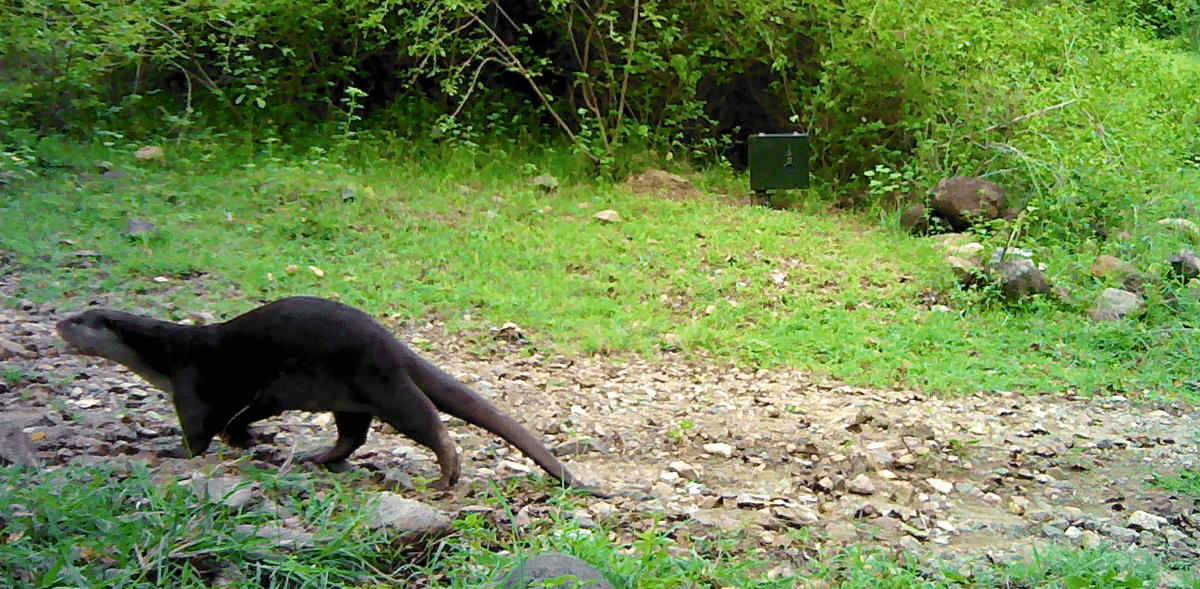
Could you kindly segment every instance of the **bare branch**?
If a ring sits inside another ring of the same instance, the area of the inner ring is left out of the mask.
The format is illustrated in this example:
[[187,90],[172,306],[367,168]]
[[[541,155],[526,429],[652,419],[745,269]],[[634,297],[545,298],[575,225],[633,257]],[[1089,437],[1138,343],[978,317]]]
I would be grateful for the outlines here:
[[503,52],[508,58],[510,66],[525,78],[556,122],[567,135],[572,142],[576,142],[576,136],[562,119],[552,106],[552,103],[532,77],[531,73],[521,64],[520,60],[507,44],[502,40],[496,32],[474,13],[467,14],[488,33]]

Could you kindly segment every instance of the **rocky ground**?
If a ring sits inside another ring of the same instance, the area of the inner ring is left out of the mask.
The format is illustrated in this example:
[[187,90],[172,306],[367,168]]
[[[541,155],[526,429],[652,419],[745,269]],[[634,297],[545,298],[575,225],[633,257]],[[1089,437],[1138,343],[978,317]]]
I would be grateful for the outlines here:
[[[1009,560],[1042,543],[1145,548],[1179,559],[1200,561],[1200,499],[1178,496],[1146,484],[1152,473],[1172,474],[1181,468],[1200,469],[1200,410],[1182,405],[1149,406],[1118,397],[1083,399],[1023,392],[983,392],[955,399],[898,389],[867,389],[823,381],[791,370],[746,371],[730,365],[664,356],[652,360],[546,356],[536,352],[536,336],[518,337],[512,328],[494,331],[473,342],[449,336],[437,325],[393,326],[402,339],[500,405],[548,442],[576,475],[613,494],[610,498],[588,498],[574,515],[586,525],[602,520],[626,540],[664,517],[680,527],[674,536],[682,549],[702,537],[732,532],[742,539],[742,550],[779,561],[775,574],[786,574],[821,546],[863,542],[886,549]],[[153,454],[179,444],[179,428],[166,396],[116,364],[66,353],[53,330],[54,322],[73,310],[12,299],[14,268],[0,279],[0,344],[0,423],[27,436],[42,466],[136,455],[167,471],[180,472],[244,455],[217,442],[207,457],[190,460],[158,459]],[[453,419],[450,428],[464,454],[464,481],[450,493],[434,493],[409,477],[437,478],[438,470],[430,452],[376,424],[369,442],[352,457],[350,467],[369,470],[382,482],[451,514],[474,508],[476,492],[491,481],[538,469],[493,435]],[[290,413],[257,425],[254,458],[278,466],[329,443],[335,435],[328,415]],[[516,519],[534,517],[550,507],[543,503],[546,478],[518,485]],[[813,532],[805,544],[786,532],[797,527]],[[483,347],[496,351],[487,358],[466,351]]]

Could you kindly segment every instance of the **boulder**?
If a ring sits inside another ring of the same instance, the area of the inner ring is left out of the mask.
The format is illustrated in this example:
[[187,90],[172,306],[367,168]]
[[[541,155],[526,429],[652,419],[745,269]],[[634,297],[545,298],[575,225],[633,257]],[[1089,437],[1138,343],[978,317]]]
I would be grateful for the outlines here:
[[935,215],[946,220],[955,231],[962,231],[979,222],[985,222],[1001,218],[1008,214],[1007,200],[1004,191],[995,183],[981,178],[960,176],[942,179],[932,193],[930,205]]

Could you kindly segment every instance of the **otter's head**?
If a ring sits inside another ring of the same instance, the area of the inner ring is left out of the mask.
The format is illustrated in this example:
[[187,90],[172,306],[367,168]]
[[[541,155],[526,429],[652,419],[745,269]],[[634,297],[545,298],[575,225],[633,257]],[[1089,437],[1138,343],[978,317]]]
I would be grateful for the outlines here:
[[147,318],[111,310],[90,310],[60,321],[56,327],[58,334],[80,354],[101,357],[122,364],[140,375],[158,388],[171,392],[170,379],[164,374],[152,368],[145,355],[153,350],[138,350],[131,343],[135,339],[130,337],[131,331],[146,323]]

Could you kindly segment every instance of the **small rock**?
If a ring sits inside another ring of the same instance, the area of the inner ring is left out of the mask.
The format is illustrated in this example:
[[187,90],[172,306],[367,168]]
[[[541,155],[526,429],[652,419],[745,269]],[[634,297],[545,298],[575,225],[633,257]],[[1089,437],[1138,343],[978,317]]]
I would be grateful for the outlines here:
[[609,209],[609,210],[600,211],[592,215],[593,218],[603,222],[612,223],[617,223],[621,221],[621,217],[617,211]]
[[32,443],[30,438],[21,428],[14,424],[6,424],[0,423],[0,464],[9,464],[34,468],[39,466],[36,456],[36,449]]
[[1200,277],[1200,255],[1189,249],[1181,249],[1177,254],[1176,254],[1167,259],[1167,263],[1171,266],[1171,276],[1182,283]]
[[743,509],[761,509],[767,507],[771,500],[770,496],[759,494],[744,493],[736,496],[736,507]]
[[853,493],[861,495],[874,495],[877,491],[876,487],[870,477],[865,474],[860,474],[849,482],[847,486],[847,490]]
[[310,548],[316,544],[315,535],[311,533],[293,529],[287,527],[267,524],[259,526],[240,524],[234,527],[235,533],[247,536],[254,536],[271,540],[271,545],[286,549]]
[[1018,496],[1014,496],[1010,498],[1009,505],[1009,511],[1015,515],[1022,516],[1026,513],[1031,505],[1031,502],[1026,498]]
[[983,275],[983,270],[975,263],[969,260],[955,256],[947,256],[946,261],[955,277],[958,282],[964,287],[970,287],[978,283]]
[[828,491],[832,490],[835,486],[835,482],[828,476],[824,476],[816,481],[815,486],[819,489],[823,491]]
[[376,500],[370,522],[371,527],[376,529],[385,527],[399,530],[403,533],[411,533],[439,537],[454,531],[450,518],[441,512],[421,502],[408,499],[389,492],[376,493]]
[[[534,557],[517,566],[506,576],[501,585],[505,589],[528,589],[548,587],[567,589],[613,589],[613,585],[607,580],[599,570],[577,557],[560,553],[546,553]],[[565,578],[563,582],[557,580]]]
[[1095,304],[1088,312],[1089,317],[1094,321],[1117,321],[1127,316],[1139,313],[1145,308],[1145,303],[1143,298],[1133,293],[1118,289],[1109,288],[1104,290]]
[[1168,227],[1180,231],[1184,231],[1199,235],[1200,235],[1200,227],[1197,223],[1187,219],[1177,218],[1166,218],[1158,220],[1158,224],[1161,226]]
[[1136,510],[1130,514],[1127,521],[1129,528],[1139,531],[1158,531],[1160,527],[1168,524],[1168,520],[1162,517],[1140,510]]
[[838,522],[834,521],[825,526],[825,531],[830,541],[842,543],[847,543],[855,541],[858,536],[858,531],[853,525],[845,522]]
[[925,481],[933,490],[944,495],[950,494],[954,490],[954,486],[952,483],[936,478],[927,478]]
[[32,352],[16,342],[0,337],[0,360],[6,360],[15,357],[31,357],[36,356],[36,352]]
[[1076,523],[1082,521],[1084,518],[1084,514],[1081,508],[1071,506],[1065,506],[1060,511],[1061,515],[1068,521],[1072,523]]
[[702,447],[705,452],[712,454],[719,455],[726,458],[731,458],[733,453],[733,448],[731,445],[723,443],[709,443],[702,446]]
[[1049,284],[1044,275],[1031,260],[1020,258],[997,262],[988,266],[988,272],[999,286],[1006,300],[1010,302],[1015,302],[1036,294],[1047,294],[1050,290]]
[[771,507],[771,513],[779,520],[792,524],[802,524],[806,525],[816,523],[819,519],[817,513],[810,507],[796,505],[798,506],[775,506]]
[[916,203],[905,210],[902,214],[900,220],[901,227],[913,235],[925,235],[929,233],[930,226],[928,214],[928,209],[924,203]]
[[158,146],[143,146],[134,153],[135,158],[139,160],[147,161],[165,158],[164,150]]
[[699,478],[699,474],[697,468],[683,461],[673,461],[667,466],[679,475],[691,481],[695,481]]
[[191,478],[190,484],[193,494],[199,498],[214,502],[218,502],[232,509],[240,509],[244,507],[253,499],[257,488],[255,484],[245,484],[241,477],[218,477],[212,478],[197,474]]
[[1097,278],[1111,278],[1122,280],[1126,277],[1132,275],[1140,273],[1137,267],[1131,263],[1120,259],[1110,255],[1099,255],[1094,261],[1090,269],[1090,273]]
[[932,192],[930,205],[936,215],[944,219],[957,231],[963,231],[978,222],[985,222],[1005,216],[1008,210],[1006,197],[1003,190],[995,183],[982,178],[960,176],[941,179]]
[[156,228],[152,221],[141,218],[131,217],[127,219],[125,230],[127,236],[134,238],[152,233]]

